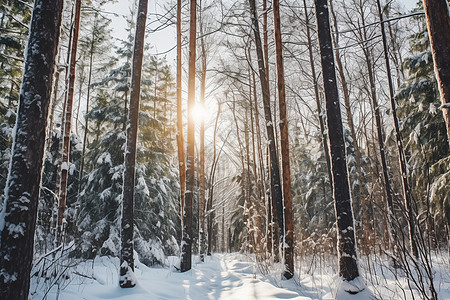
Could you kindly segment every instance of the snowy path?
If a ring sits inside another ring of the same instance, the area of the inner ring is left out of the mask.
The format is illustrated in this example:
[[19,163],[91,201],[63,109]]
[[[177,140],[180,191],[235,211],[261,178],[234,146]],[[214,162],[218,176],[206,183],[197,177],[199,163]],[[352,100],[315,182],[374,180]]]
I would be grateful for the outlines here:
[[[277,281],[287,287],[277,287],[274,278],[261,276],[250,258],[239,254],[217,254],[212,257],[207,257],[205,263],[195,263],[191,271],[182,273],[166,268],[149,268],[139,263],[136,270],[136,276],[139,284],[133,289],[122,289],[118,287],[117,259],[97,258],[92,269],[92,261],[84,263],[77,267],[77,273],[87,276],[72,275],[72,278],[66,287],[60,292],[59,299],[67,300],[84,299],[94,300],[101,299],[125,299],[130,300],[153,299],[189,299],[193,300],[214,299],[230,299],[247,300],[256,299],[260,300],[267,299],[291,299],[308,300],[313,298],[301,296],[300,287],[294,280],[284,281]],[[35,293],[32,299],[41,299],[45,291],[44,287],[35,285],[32,289]],[[56,299],[57,290],[55,286],[50,293],[48,299]],[[95,280],[86,277],[92,276]]]
[[[269,275],[263,276],[251,257],[240,254],[215,254],[211,257],[206,257],[206,262],[200,264],[197,257],[191,271],[180,273],[172,267],[154,267],[150,268],[138,262],[135,273],[139,284],[135,288],[127,289],[121,289],[118,285],[118,270],[119,262],[118,258],[101,257],[81,263],[75,267],[70,268],[70,275],[68,279],[61,283],[59,294],[57,286],[52,286],[49,293],[44,297],[49,287],[43,280],[36,282],[37,278],[33,277],[31,288],[32,300],[46,299],[77,300],[85,299],[90,300],[157,300],[170,299],[208,300],[212,299],[241,300],[287,299],[306,300],[316,299],[327,300],[335,299],[344,300],[373,300],[377,298],[381,300],[420,299],[420,295],[413,288],[414,298],[412,297],[406,278],[399,277],[397,281],[387,268],[388,263],[382,262],[373,271],[377,274],[367,275],[372,280],[368,288],[356,295],[352,295],[338,291],[338,287],[341,281],[336,274],[336,267],[331,258],[323,261],[303,261],[299,266],[302,271],[300,283],[297,278],[289,280],[282,280],[279,266],[270,267]],[[436,275],[435,285],[439,295],[439,299],[450,299],[450,273],[448,269],[448,256],[434,259]],[[366,268],[363,264],[361,268],[363,272]],[[372,291],[377,297],[373,296]]]

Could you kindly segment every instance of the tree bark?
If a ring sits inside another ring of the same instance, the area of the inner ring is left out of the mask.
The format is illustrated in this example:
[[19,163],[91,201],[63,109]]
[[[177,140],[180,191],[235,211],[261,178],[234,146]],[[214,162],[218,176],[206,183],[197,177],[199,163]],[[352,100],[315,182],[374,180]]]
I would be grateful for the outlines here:
[[338,236],[339,274],[345,281],[350,281],[359,276],[359,273],[356,259],[357,255],[356,249],[353,217],[345,151],[345,146],[339,99],[337,86],[330,27],[327,0],[315,0],[318,35],[323,73],[323,82],[325,95],[327,119],[328,124],[333,182],[333,187]]
[[334,31],[333,45],[335,49],[335,56],[339,77],[341,82],[344,104],[346,111],[348,125],[350,130],[350,134],[352,138],[353,146],[355,152],[356,170],[356,174],[355,178],[358,182],[359,189],[359,193],[356,193],[356,202],[360,203],[363,217],[361,221],[362,225],[363,243],[362,248],[367,255],[369,251],[369,234],[371,231],[367,214],[367,211],[364,187],[363,182],[361,159],[361,152],[358,143],[353,117],[350,100],[350,92],[348,86],[347,80],[341,58],[339,47],[339,33],[336,16],[334,12],[332,1],[330,1],[330,9],[332,16]]
[[313,49],[310,30],[310,26],[309,19],[307,11],[306,0],[303,0],[303,4],[305,12],[306,28],[307,37],[308,45],[308,51],[311,69],[311,74],[313,81],[314,88],[315,98],[317,109],[317,111],[321,133],[320,132],[321,139],[326,161],[327,167],[328,176],[331,189],[332,189],[332,182],[331,165],[328,145],[326,133],[325,122],[321,107],[319,92],[318,83],[315,69],[313,53]]
[[64,242],[63,238],[64,228],[63,220],[66,207],[67,190],[68,180],[68,175],[70,167],[70,139],[72,120],[72,115],[74,92],[75,77],[76,57],[77,53],[79,32],[81,12],[81,0],[76,1],[73,32],[70,54],[70,61],[68,83],[67,100],[65,112],[64,130],[62,159],[61,162],[61,169],[60,188],[58,209],[57,228],[57,243],[58,245]]
[[[200,257],[201,261],[204,261],[205,247],[205,121],[203,117],[200,121],[200,170],[199,174],[200,180],[200,198],[199,219],[200,223],[199,242]],[[200,104],[204,109],[205,105],[206,79],[207,55],[205,44],[205,41],[203,29],[202,10],[202,4],[200,0],[199,12],[200,34],[201,67],[200,90]]]
[[181,58],[182,54],[181,47],[181,5],[181,0],[177,0],[177,77],[176,81],[177,89],[177,132],[176,136],[177,140],[178,160],[179,173],[180,187],[180,197],[181,211],[180,215],[181,223],[181,227],[183,227],[183,214],[184,210],[186,177],[184,143],[183,132],[182,109],[182,69]]
[[252,27],[254,34],[256,49],[258,61],[259,74],[263,97],[264,110],[268,142],[271,168],[271,176],[273,180],[273,192],[272,199],[276,204],[280,241],[284,240],[284,227],[283,204],[283,200],[280,176],[279,163],[276,151],[276,144],[274,132],[274,125],[272,119],[270,100],[269,89],[265,68],[258,21],[255,0],[249,0],[252,25]]
[[285,269],[284,276],[288,279],[292,278],[294,274],[294,246],[293,223],[293,216],[291,190],[290,165],[289,152],[289,140],[287,114],[285,86],[284,69],[282,50],[282,46],[280,12],[280,7],[279,0],[273,0],[274,28],[276,51],[277,89],[278,87],[279,110],[280,118],[279,127],[280,125],[281,148],[282,174],[283,194],[284,198],[285,236],[283,243],[285,259]]
[[138,123],[141,85],[141,77],[143,56],[148,0],[139,0],[136,25],[136,31],[134,44],[131,79],[131,88],[127,132],[127,140],[126,144],[124,177],[123,190],[123,198],[121,228],[121,239],[120,276],[119,281],[120,287],[125,288],[135,287],[136,283],[134,276],[134,262],[133,253],[134,247],[133,243],[134,223],[134,203],[136,154],[137,142]]
[[36,225],[37,211],[45,144],[47,120],[51,95],[55,61],[59,40],[63,6],[63,0],[36,0],[34,6],[27,49],[21,88],[8,178],[6,184],[4,204],[0,217],[0,299],[8,299],[27,300],[30,284],[30,275],[33,257],[34,234]]
[[450,17],[448,4],[446,0],[423,0],[424,8],[427,21],[427,25],[432,52],[436,78],[441,96],[442,105],[441,107],[446,124],[447,129],[448,141],[450,144],[450,62]]
[[184,219],[182,235],[181,269],[181,273],[190,270],[192,265],[192,238],[193,230],[192,225],[193,219],[193,204],[195,177],[195,158],[194,154],[195,142],[195,121],[192,114],[195,104],[195,74],[196,44],[196,0],[191,0],[190,5],[190,26],[189,49],[188,99],[188,117],[187,140],[187,154],[186,177],[185,206],[184,204]]

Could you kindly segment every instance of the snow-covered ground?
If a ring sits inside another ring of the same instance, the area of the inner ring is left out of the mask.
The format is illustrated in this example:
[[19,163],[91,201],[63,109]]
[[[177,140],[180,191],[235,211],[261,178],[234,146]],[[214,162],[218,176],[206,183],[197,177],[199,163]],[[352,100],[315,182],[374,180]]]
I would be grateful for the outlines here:
[[[61,280],[59,287],[55,284],[45,296],[49,284],[33,276],[31,292],[33,299],[53,299],[74,300],[87,299],[91,300],[104,299],[145,300],[152,299],[190,299],[194,300],[211,299],[235,299],[239,300],[262,299],[336,299],[337,294],[341,300],[383,299],[412,299],[411,293],[405,278],[394,274],[381,264],[372,271],[372,275],[366,280],[368,287],[361,293],[354,295],[339,291],[339,285],[340,281],[336,274],[335,263],[311,259],[298,262],[299,275],[290,280],[282,280],[279,266],[269,267],[264,264],[256,264],[251,256],[235,254],[216,254],[211,257],[206,257],[206,262],[202,263],[196,257],[191,271],[180,273],[173,267],[177,260],[173,257],[167,261],[168,267],[154,267],[150,268],[138,262],[135,271],[138,282],[136,288],[122,289],[118,286],[118,270],[119,262],[117,258],[102,257],[75,265],[69,268],[67,279]],[[450,271],[447,258],[435,264],[436,276],[435,282],[440,299],[450,299]],[[361,268],[363,272],[367,272],[366,266],[362,260]],[[421,299],[417,292],[414,299]],[[261,271],[268,274],[262,276]]]

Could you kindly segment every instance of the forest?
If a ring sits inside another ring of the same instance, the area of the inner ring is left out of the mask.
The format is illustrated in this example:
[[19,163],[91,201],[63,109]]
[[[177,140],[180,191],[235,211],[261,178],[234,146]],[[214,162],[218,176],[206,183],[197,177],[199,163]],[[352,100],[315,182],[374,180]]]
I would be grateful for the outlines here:
[[1,0],[0,13],[0,299],[197,299],[381,299],[450,299],[450,2],[446,0],[421,0],[413,5],[407,0],[255,0],[240,1],[206,0],[129,1],[103,0]]

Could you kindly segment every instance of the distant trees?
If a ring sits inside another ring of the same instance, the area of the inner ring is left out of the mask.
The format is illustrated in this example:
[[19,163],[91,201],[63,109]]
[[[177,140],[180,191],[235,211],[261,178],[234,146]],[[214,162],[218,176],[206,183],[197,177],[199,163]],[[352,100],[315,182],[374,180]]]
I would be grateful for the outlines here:
[[58,47],[63,5],[63,1],[56,1],[36,0],[30,27],[30,32],[19,100],[19,105],[11,157],[11,161],[2,213],[0,217],[0,254],[2,258],[0,262],[0,296],[4,299],[28,299],[28,293],[30,285],[30,274],[33,256],[33,246],[42,166],[43,162],[47,120],[52,87],[55,59]]

